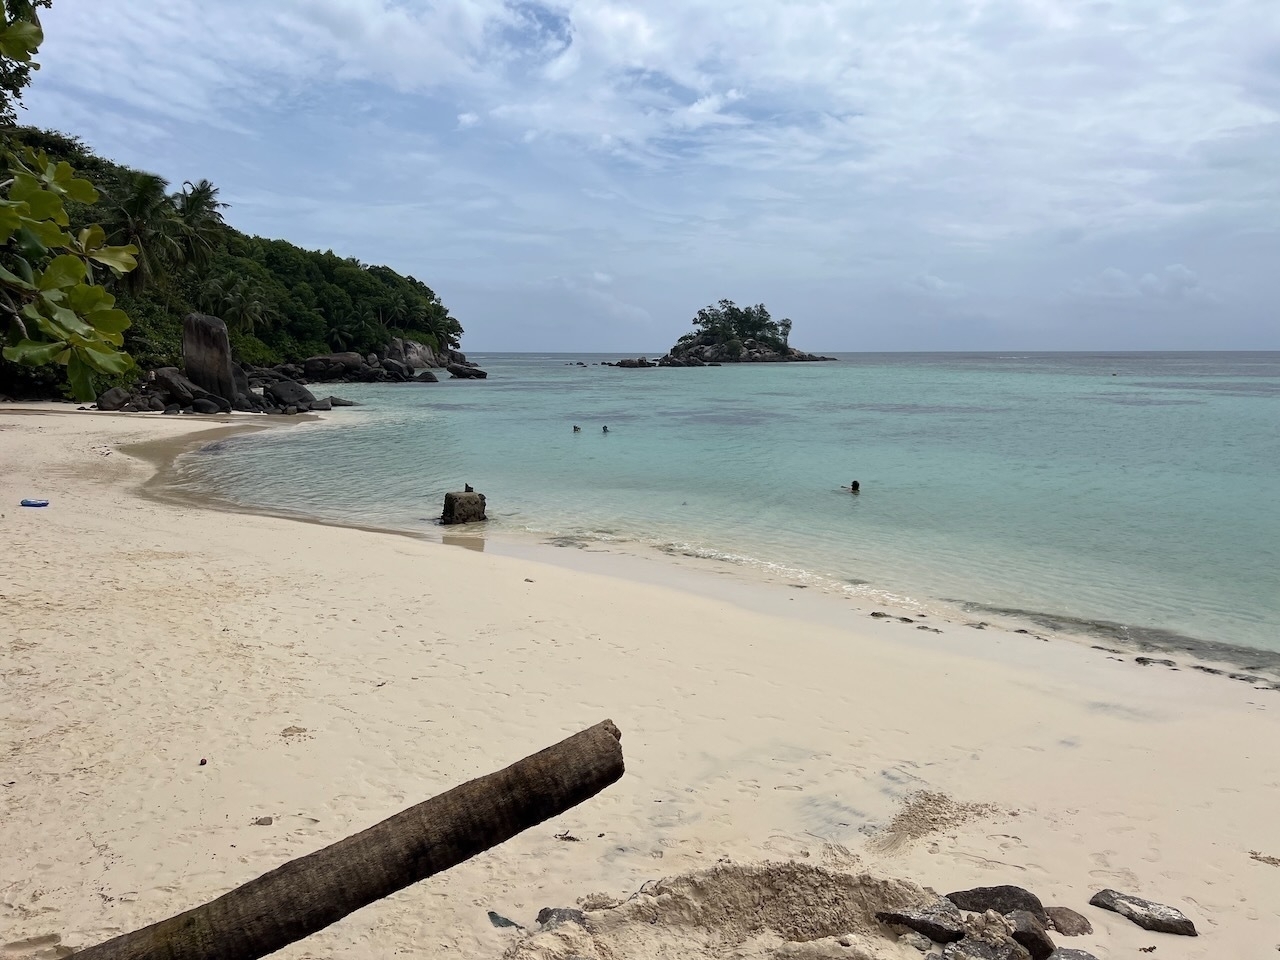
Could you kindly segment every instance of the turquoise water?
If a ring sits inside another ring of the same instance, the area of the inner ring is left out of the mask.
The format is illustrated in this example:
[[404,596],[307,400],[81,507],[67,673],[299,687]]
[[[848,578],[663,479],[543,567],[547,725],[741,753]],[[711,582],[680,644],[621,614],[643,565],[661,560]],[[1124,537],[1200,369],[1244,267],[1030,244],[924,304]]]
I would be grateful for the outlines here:
[[[490,497],[490,533],[611,541],[728,561],[787,578],[865,594],[948,600],[1090,620],[1280,651],[1280,353],[1247,354],[842,355],[839,363],[624,370],[593,365],[601,356],[475,355],[491,379],[423,385],[335,385],[332,391],[363,403],[318,425],[237,438],[189,461],[193,481],[247,505],[357,523],[431,531],[445,491],[470,483]],[[858,497],[840,488],[856,477],[862,484]]]

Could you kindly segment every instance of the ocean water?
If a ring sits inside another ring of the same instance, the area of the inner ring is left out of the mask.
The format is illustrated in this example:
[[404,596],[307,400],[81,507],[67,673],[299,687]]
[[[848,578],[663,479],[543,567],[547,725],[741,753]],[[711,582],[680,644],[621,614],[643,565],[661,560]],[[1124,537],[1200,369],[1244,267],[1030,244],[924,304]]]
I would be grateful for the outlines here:
[[563,545],[595,541],[717,560],[756,573],[860,595],[962,603],[1102,624],[1120,633],[1174,635],[1280,652],[1280,352],[1200,354],[843,354],[836,363],[627,370],[594,365],[607,357],[580,355],[474,355],[491,378],[426,385],[333,385],[332,392],[361,402],[324,423],[233,439],[183,461],[184,483],[251,507],[436,534],[443,493],[469,482],[489,497],[488,536],[536,537]]

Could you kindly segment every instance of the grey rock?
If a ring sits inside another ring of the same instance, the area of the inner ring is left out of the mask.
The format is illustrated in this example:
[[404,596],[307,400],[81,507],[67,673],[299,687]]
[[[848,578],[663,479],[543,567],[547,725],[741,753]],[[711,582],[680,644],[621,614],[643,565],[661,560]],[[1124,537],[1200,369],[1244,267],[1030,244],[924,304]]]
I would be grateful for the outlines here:
[[434,383],[438,382],[438,377],[430,370],[423,370],[414,378],[416,382],[430,383]]
[[250,394],[251,390],[248,375],[241,365],[233,363],[232,368],[233,383],[234,385],[236,396],[246,396]]
[[546,930],[564,923],[569,922],[586,926],[586,915],[582,910],[570,908],[544,908],[537,914],[537,922]]
[[441,518],[441,524],[451,525],[482,521],[486,519],[486,500],[485,495],[474,492],[450,492],[445,495],[443,512]]
[[391,358],[386,358],[381,361],[380,365],[385,372],[389,374],[392,378],[402,382],[413,379],[413,373],[412,369],[402,362]]
[[333,396],[327,398],[332,407],[347,407],[357,405],[356,402]]
[[216,404],[220,410],[231,410],[231,405],[228,399],[212,393],[191,380],[174,367],[164,367],[153,370],[149,376],[148,386],[167,397],[170,403],[177,403],[185,408],[191,405],[195,399],[206,399]]
[[100,411],[117,411],[121,409],[129,402],[130,396],[129,391],[121,387],[113,387],[106,391],[97,398],[97,404]]
[[310,410],[313,412],[322,412],[332,410],[332,404],[330,400],[326,398],[313,400],[310,404]]
[[153,412],[161,412],[165,410],[166,404],[163,398],[157,394],[152,394],[147,399],[147,409]]
[[1000,885],[988,887],[980,887],[948,894],[946,898],[962,909],[977,912],[993,910],[1001,914],[1009,914],[1016,910],[1027,910],[1043,925],[1048,925],[1048,917],[1042,903],[1036,895],[1020,887],[1009,885]]
[[437,367],[441,364],[430,346],[413,340],[404,340],[402,361],[411,368],[417,369]]
[[182,411],[180,406],[175,403],[167,405],[162,412],[167,415],[173,415],[180,414]]
[[217,403],[210,399],[202,398],[197,398],[192,403],[192,408],[195,413],[204,414],[216,414],[220,412],[220,408]]
[[876,919],[883,923],[902,926],[926,936],[935,942],[946,943],[961,940],[965,935],[964,919],[959,909],[948,900],[940,900],[936,904],[922,908],[913,908],[896,911],[881,911],[876,913]]
[[1033,914],[1026,910],[1014,910],[1008,917],[1014,922],[1013,939],[1024,947],[1034,960],[1046,960],[1055,951],[1055,945],[1044,926]]
[[1192,921],[1175,908],[1160,904],[1110,889],[1105,889],[1091,897],[1090,904],[1120,914],[1146,930],[1188,936],[1198,936]]
[[203,390],[226,401],[229,406],[237,395],[227,328],[225,322],[219,318],[193,312],[186,317],[183,328],[183,356],[186,376]]
[[446,368],[452,377],[460,379],[483,379],[487,378],[487,372],[476,367],[467,365],[460,363],[449,363]]
[[1082,950],[1070,948],[1059,948],[1050,956],[1049,960],[1098,960],[1098,958],[1092,954]]
[[309,405],[317,398],[305,387],[293,381],[287,380],[281,380],[267,385],[264,389],[264,396],[282,407]]
[[926,935],[914,931],[910,931],[897,938],[899,944],[913,948],[923,954],[929,953],[932,949],[934,942]]
[[524,928],[519,924],[491,910],[486,913],[490,922],[495,928],[514,928],[523,930]]
[[1049,917],[1051,929],[1065,936],[1071,937],[1091,934],[1093,930],[1092,923],[1084,916],[1068,907],[1046,907],[1046,912]]
[[139,412],[139,408],[135,403],[129,402],[120,408],[120,412],[133,413]]
[[1012,941],[994,944],[984,940],[967,938],[948,944],[944,948],[941,955],[945,960],[1029,960],[1030,956],[1024,947]]

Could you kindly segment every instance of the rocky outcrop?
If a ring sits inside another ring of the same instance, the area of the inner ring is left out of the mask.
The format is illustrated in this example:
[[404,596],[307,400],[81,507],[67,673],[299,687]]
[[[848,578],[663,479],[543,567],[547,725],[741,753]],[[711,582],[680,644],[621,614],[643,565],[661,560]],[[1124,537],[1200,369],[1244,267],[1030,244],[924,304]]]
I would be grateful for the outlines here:
[[453,525],[481,521],[485,520],[486,500],[485,495],[469,490],[462,492],[450,492],[445,494],[441,523],[445,525]]
[[430,370],[423,370],[414,377],[415,382],[426,383],[434,383],[438,382],[438,377]]
[[1094,895],[1090,900],[1090,904],[1119,914],[1146,930],[1193,937],[1198,935],[1193,922],[1177,909],[1110,889],[1106,889]]
[[837,358],[810,354],[784,344],[753,340],[728,340],[708,330],[679,340],[666,355],[653,362],[642,357],[635,360],[625,360],[603,365],[625,368],[668,367],[696,367],[729,363],[763,363],[832,361]]
[[278,406],[285,407],[293,406],[310,408],[317,398],[304,386],[293,381],[281,379],[267,386],[264,391],[264,396],[274,401]]
[[224,321],[216,317],[197,313],[187,315],[184,323],[182,340],[184,365],[187,378],[210,394],[232,404],[238,396],[233,372],[232,359],[227,327]]
[[484,379],[488,376],[487,372],[479,368],[472,364],[450,362],[446,368],[451,377],[459,379]]
[[1017,910],[1029,911],[1042,925],[1047,925],[1049,920],[1042,903],[1036,895],[1020,887],[1009,885],[999,885],[988,887],[979,887],[947,894],[945,897],[961,909],[979,913],[992,910],[1000,914],[1009,914]]

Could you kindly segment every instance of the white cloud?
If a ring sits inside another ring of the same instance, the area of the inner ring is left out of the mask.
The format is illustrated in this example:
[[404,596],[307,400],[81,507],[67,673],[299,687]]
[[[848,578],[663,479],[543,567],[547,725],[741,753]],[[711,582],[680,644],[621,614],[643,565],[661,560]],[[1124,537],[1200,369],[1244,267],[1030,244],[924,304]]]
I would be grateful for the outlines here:
[[[930,0],[918,5],[795,3],[784,0],[382,0],[133,0],[127,5],[61,0],[46,14],[45,63],[29,96],[34,121],[78,133],[107,154],[179,177],[214,175],[230,198],[276,196],[282,202],[233,208],[245,227],[402,264],[418,274],[448,267],[470,282],[497,273],[532,286],[548,275],[589,277],[596,262],[630,265],[610,286],[619,300],[658,318],[723,295],[767,301],[780,312],[842,332],[852,303],[862,316],[900,308],[899,297],[932,311],[1042,318],[1087,296],[1101,310],[1141,301],[1154,311],[1203,302],[1212,290],[1229,290],[1242,325],[1280,295],[1274,159],[1280,149],[1280,55],[1271,0],[1072,5],[1048,0]],[[492,323],[496,342],[509,311],[476,295],[469,331]],[[360,205],[361,171],[372,169],[397,192],[376,206]],[[341,218],[315,212],[344,203]]]

